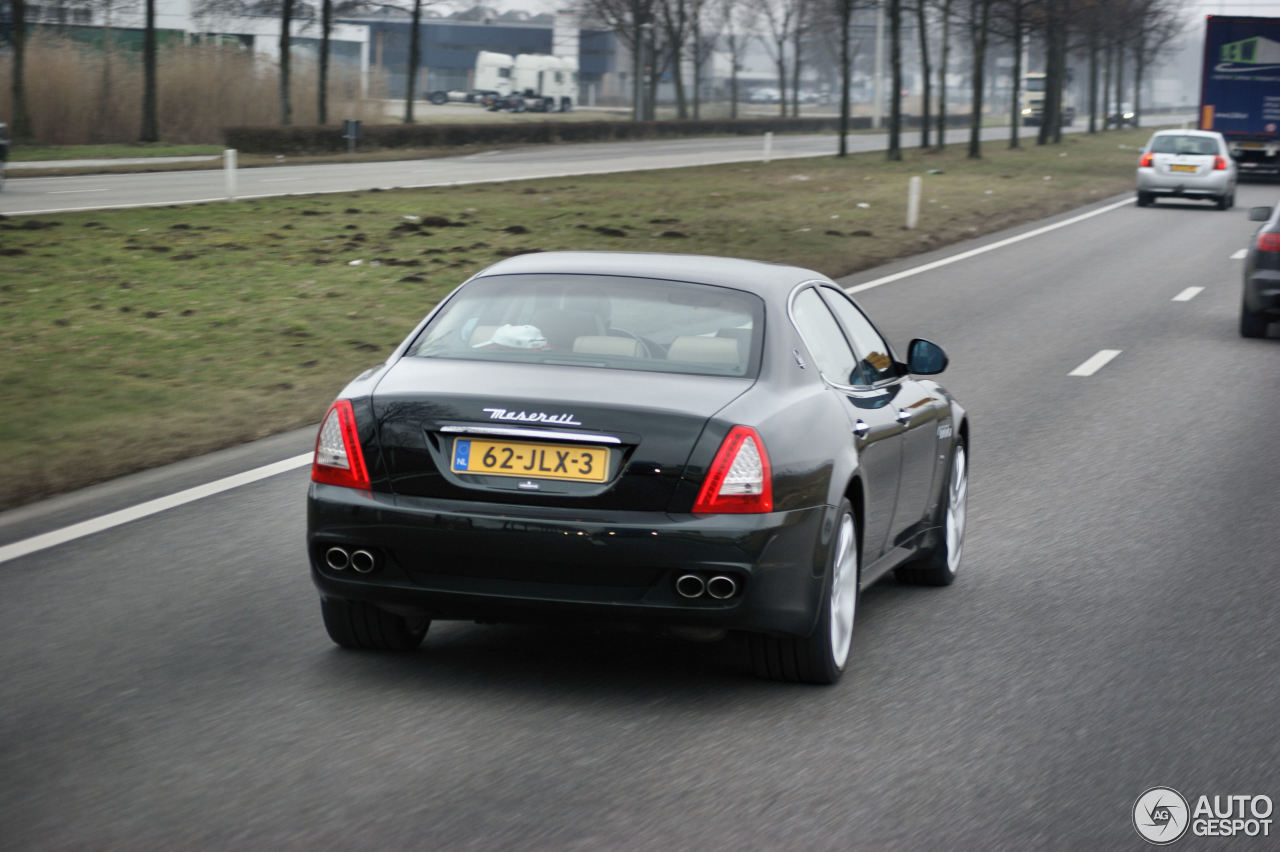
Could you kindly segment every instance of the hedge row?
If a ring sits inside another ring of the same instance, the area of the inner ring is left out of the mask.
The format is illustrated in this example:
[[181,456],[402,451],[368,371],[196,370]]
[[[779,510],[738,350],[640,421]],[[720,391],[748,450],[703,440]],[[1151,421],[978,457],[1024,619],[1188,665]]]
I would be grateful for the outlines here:
[[[641,121],[626,120],[525,122],[505,124],[391,124],[362,126],[357,150],[448,147],[654,139],[722,135],[758,135],[770,131],[780,133],[804,133],[835,132],[840,126],[837,118],[779,118]],[[247,153],[290,155],[339,153],[349,149],[341,125],[318,126],[275,126],[223,128],[225,146]],[[870,130],[871,118],[863,116],[850,119],[850,130]],[[948,126],[968,125],[970,116],[964,114],[948,115]],[[903,129],[919,127],[919,117],[903,116]]]
[[[829,132],[838,129],[838,120],[833,118],[773,119],[636,121],[553,121],[500,124],[391,124],[362,126],[357,150],[421,148],[651,139],[717,135],[756,135],[769,131],[799,133]],[[247,153],[288,155],[337,153],[348,150],[348,143],[339,126],[276,126],[223,128],[225,146]],[[861,117],[851,120],[851,129],[867,129],[870,119]]]

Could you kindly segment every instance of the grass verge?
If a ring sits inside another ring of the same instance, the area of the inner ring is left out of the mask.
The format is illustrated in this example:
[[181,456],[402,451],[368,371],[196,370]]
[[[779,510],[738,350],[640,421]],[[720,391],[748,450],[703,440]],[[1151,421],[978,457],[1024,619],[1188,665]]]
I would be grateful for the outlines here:
[[[0,221],[0,331],[7,356],[0,368],[0,455],[9,460],[0,505],[8,507],[72,488],[318,421],[330,399],[352,375],[383,358],[431,307],[465,277],[506,255],[549,249],[602,249],[732,255],[795,263],[837,276],[1067,210],[1132,188],[1135,149],[1150,135],[1146,130],[1071,137],[1060,146],[1013,150],[988,143],[982,161],[967,160],[961,145],[936,154],[908,151],[900,164],[876,154],[421,190],[296,197],[203,205],[6,218]],[[904,230],[907,177],[925,174],[920,228]]]

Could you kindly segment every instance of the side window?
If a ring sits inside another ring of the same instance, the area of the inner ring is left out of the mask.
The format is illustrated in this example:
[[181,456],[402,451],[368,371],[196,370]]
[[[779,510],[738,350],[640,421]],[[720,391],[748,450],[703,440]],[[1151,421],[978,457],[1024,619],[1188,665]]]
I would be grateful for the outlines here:
[[861,379],[852,383],[869,385],[896,377],[898,373],[889,345],[855,304],[843,293],[825,286],[822,290],[825,301],[830,305],[853,344],[858,357],[858,371]]
[[858,384],[856,371],[856,360],[837,322],[813,288],[807,288],[795,297],[792,307],[793,321],[822,374],[827,380],[840,385]]

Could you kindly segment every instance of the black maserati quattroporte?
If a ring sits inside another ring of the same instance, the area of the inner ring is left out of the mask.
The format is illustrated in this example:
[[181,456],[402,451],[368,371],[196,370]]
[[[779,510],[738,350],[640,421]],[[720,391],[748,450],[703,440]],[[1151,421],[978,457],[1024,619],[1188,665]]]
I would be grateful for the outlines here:
[[826,684],[839,679],[848,658],[859,591],[892,569],[901,581],[946,586],[956,577],[965,534],[968,426],[964,409],[935,381],[914,378],[942,372],[948,359],[935,343],[914,339],[903,362],[858,307],[832,280],[806,269],[737,259],[654,254],[548,252],[506,259],[469,279],[437,306],[383,364],[357,377],[336,399],[319,429],[308,499],[308,549],[326,628],[335,643],[350,648],[404,650],[418,647],[432,619],[515,621],[575,619],[746,633],[756,669],[764,677]]

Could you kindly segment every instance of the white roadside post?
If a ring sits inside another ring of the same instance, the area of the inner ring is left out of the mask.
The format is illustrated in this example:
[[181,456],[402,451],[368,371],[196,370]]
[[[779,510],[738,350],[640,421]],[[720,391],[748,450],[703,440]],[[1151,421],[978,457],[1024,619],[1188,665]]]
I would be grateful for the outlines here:
[[917,175],[909,179],[907,206],[906,226],[908,230],[916,229],[918,223],[920,202],[922,187],[922,178]]
[[773,142],[773,131],[764,132],[763,162],[767,164],[771,161]]
[[236,149],[224,149],[224,171],[227,200],[231,201],[235,200],[236,186],[236,171],[237,153]]

